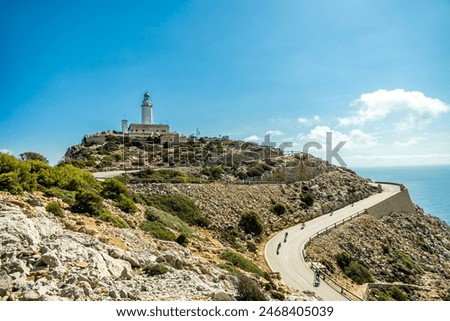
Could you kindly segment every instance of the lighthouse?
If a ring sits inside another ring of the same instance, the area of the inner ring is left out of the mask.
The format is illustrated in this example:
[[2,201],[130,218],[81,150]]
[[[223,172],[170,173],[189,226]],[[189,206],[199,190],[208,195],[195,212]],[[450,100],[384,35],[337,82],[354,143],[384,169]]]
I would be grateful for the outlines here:
[[145,92],[143,101],[142,102],[141,107],[142,111],[141,124],[145,124],[150,125],[152,124],[152,103],[150,99],[150,96],[148,92]]

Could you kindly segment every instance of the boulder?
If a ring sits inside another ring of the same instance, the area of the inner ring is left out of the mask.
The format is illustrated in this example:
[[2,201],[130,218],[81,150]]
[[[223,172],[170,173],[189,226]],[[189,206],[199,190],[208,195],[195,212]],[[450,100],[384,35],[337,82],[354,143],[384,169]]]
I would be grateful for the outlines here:
[[221,291],[219,291],[212,294],[211,299],[213,301],[234,301],[234,298],[230,295],[228,293]]
[[12,290],[13,284],[12,280],[5,272],[1,271],[0,274],[0,297],[6,296],[10,294]]

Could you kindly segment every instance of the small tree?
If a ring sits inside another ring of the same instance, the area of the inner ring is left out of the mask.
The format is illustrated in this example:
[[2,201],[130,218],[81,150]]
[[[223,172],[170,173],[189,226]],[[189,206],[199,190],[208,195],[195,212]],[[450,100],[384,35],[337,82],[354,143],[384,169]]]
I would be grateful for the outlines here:
[[110,179],[106,179],[106,180],[102,182],[102,191],[101,193],[104,198],[112,199],[113,200],[117,200],[121,194],[128,197],[130,196],[130,193],[127,187],[120,181],[114,178]]
[[277,215],[281,215],[285,214],[287,210],[285,205],[281,203],[277,203],[271,207],[271,212],[272,212]]
[[100,214],[103,208],[102,201],[102,197],[96,193],[89,190],[83,189],[78,191],[75,197],[75,203],[72,207],[72,211],[79,213],[87,213],[96,216]]
[[244,211],[241,215],[239,226],[243,229],[245,233],[254,235],[258,236],[262,234],[264,230],[264,224],[262,219],[259,214],[253,211]]
[[34,152],[26,152],[22,153],[18,156],[23,160],[35,160],[43,162],[47,164],[48,164],[48,159],[42,155],[38,153]]

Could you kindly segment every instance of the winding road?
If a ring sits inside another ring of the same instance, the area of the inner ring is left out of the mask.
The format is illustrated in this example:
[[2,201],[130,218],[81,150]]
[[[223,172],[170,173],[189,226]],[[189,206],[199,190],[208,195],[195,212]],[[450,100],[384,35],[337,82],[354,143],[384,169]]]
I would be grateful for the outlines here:
[[[322,281],[318,287],[313,286],[314,274],[304,259],[302,252],[309,239],[325,228],[333,226],[343,220],[388,198],[400,192],[400,187],[396,185],[382,184],[382,192],[371,196],[355,203],[335,211],[330,216],[330,212],[305,223],[304,228],[299,224],[279,232],[266,244],[264,253],[267,264],[273,272],[279,272],[282,280],[289,286],[305,291],[309,291],[314,292],[321,299],[327,301],[340,301],[348,299],[325,282]],[[279,243],[282,243],[278,254],[276,253]],[[286,231],[289,234],[285,243],[284,240]]]

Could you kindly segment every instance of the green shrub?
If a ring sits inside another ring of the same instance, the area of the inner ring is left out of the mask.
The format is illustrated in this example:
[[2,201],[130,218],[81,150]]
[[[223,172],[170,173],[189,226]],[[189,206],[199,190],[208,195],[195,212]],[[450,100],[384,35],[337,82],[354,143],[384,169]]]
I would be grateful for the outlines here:
[[145,212],[147,220],[152,221],[157,221],[169,229],[177,231],[181,234],[183,234],[189,237],[193,237],[193,230],[188,224],[178,217],[169,213],[165,212],[153,207],[148,207]]
[[112,179],[108,179],[104,180],[101,184],[102,186],[102,190],[101,195],[105,198],[115,200],[117,200],[121,194],[122,195],[129,197],[131,196],[129,191],[128,189],[122,182],[115,178],[110,178]]
[[134,174],[135,177],[139,178],[139,182],[150,182],[161,183],[165,182],[170,183],[186,183],[188,179],[188,176],[182,172],[178,170],[164,169],[157,170],[153,169],[147,169]]
[[21,161],[10,155],[2,153],[0,153],[0,190],[4,190],[13,194],[20,194],[26,191],[32,192],[36,190],[38,185],[37,186],[36,174],[32,172],[30,163],[26,161]]
[[372,275],[368,269],[363,265],[360,263],[356,261],[351,261],[349,265],[344,271],[345,274],[349,277],[356,283],[361,285],[362,284],[375,281]]
[[401,289],[395,286],[393,286],[388,289],[378,288],[372,289],[370,292],[370,297],[378,301],[393,301],[391,300],[400,301],[407,301],[408,299],[408,295]]
[[101,185],[94,177],[91,173],[76,167],[70,164],[63,164],[55,167],[50,167],[49,169],[39,172],[37,179],[39,184],[47,188],[50,187],[58,187],[62,189],[68,190],[77,191],[81,189],[89,189],[99,191],[101,190]]
[[286,213],[287,211],[286,206],[284,204],[280,203],[277,203],[273,205],[270,210],[271,210],[271,212],[277,215],[282,215]]
[[423,273],[423,271],[419,265],[415,262],[411,256],[403,252],[399,251],[389,254],[388,259],[389,262],[398,270],[402,272],[407,275],[412,275],[420,273]]
[[75,196],[77,192],[75,191],[69,191],[56,187],[51,187],[44,189],[45,196],[48,196],[55,197],[60,199],[71,206],[75,204]]
[[52,201],[48,203],[45,208],[46,210],[47,211],[54,214],[55,215],[60,217],[63,216],[63,211],[58,204],[58,203]]
[[127,223],[122,219],[119,217],[112,214],[108,211],[104,209],[98,213],[98,218],[106,222],[109,222],[120,228],[125,228],[129,227]]
[[370,291],[370,296],[376,300],[379,301],[389,301],[392,299],[390,295],[383,289],[380,288],[376,288]]
[[206,167],[202,169],[200,173],[209,177],[210,179],[215,180],[220,179],[222,174],[226,173],[225,172],[224,169],[220,166],[214,166],[212,167]]
[[158,239],[163,240],[170,241],[174,241],[177,239],[176,238],[175,234],[168,229],[161,222],[157,221],[151,222],[147,221],[143,221],[139,226],[140,228],[148,233],[152,236]]
[[243,270],[248,272],[255,273],[263,277],[264,277],[264,271],[262,270],[255,264],[241,255],[235,252],[230,250],[226,250],[220,254],[220,258],[227,261],[231,263],[235,266]]
[[408,300],[408,296],[407,295],[404,291],[397,287],[394,286],[389,289],[389,293],[393,300],[398,301],[406,301]]
[[176,216],[189,224],[205,227],[209,225],[208,219],[202,214],[200,210],[190,198],[184,195],[179,194],[173,195],[142,195],[141,193],[140,197],[148,206],[152,206],[156,208]]
[[237,288],[237,301],[267,301],[266,296],[262,292],[260,288],[257,283],[246,276],[242,274],[238,275]]
[[169,268],[166,265],[159,263],[158,264],[150,265],[144,267],[143,269],[144,273],[148,275],[149,276],[155,276],[164,274],[168,272],[169,272]]
[[115,205],[123,211],[127,213],[133,213],[137,211],[138,209],[132,199],[128,197],[123,194],[120,194],[116,202],[115,201]]
[[103,200],[101,196],[94,192],[90,190],[83,189],[79,190],[75,196],[75,202],[72,208],[73,211],[79,213],[85,213],[90,215],[95,216],[99,215],[103,208],[102,202]]
[[258,236],[262,234],[264,230],[264,224],[262,219],[259,214],[253,211],[244,211],[241,215],[239,226],[243,229],[246,234],[250,234]]
[[22,194],[24,191],[22,186],[21,186],[18,173],[14,171],[15,172],[11,172],[0,174],[0,190],[6,191],[11,193],[14,194]]
[[344,252],[342,252],[337,254],[336,253],[335,258],[337,263],[339,267],[343,270],[349,265],[352,260],[352,259],[349,255]]
[[338,265],[342,270],[347,277],[351,278],[354,282],[358,284],[362,284],[370,282],[374,282],[374,278],[368,269],[362,263],[351,257],[347,253],[341,252],[343,253],[338,253],[335,257]]

